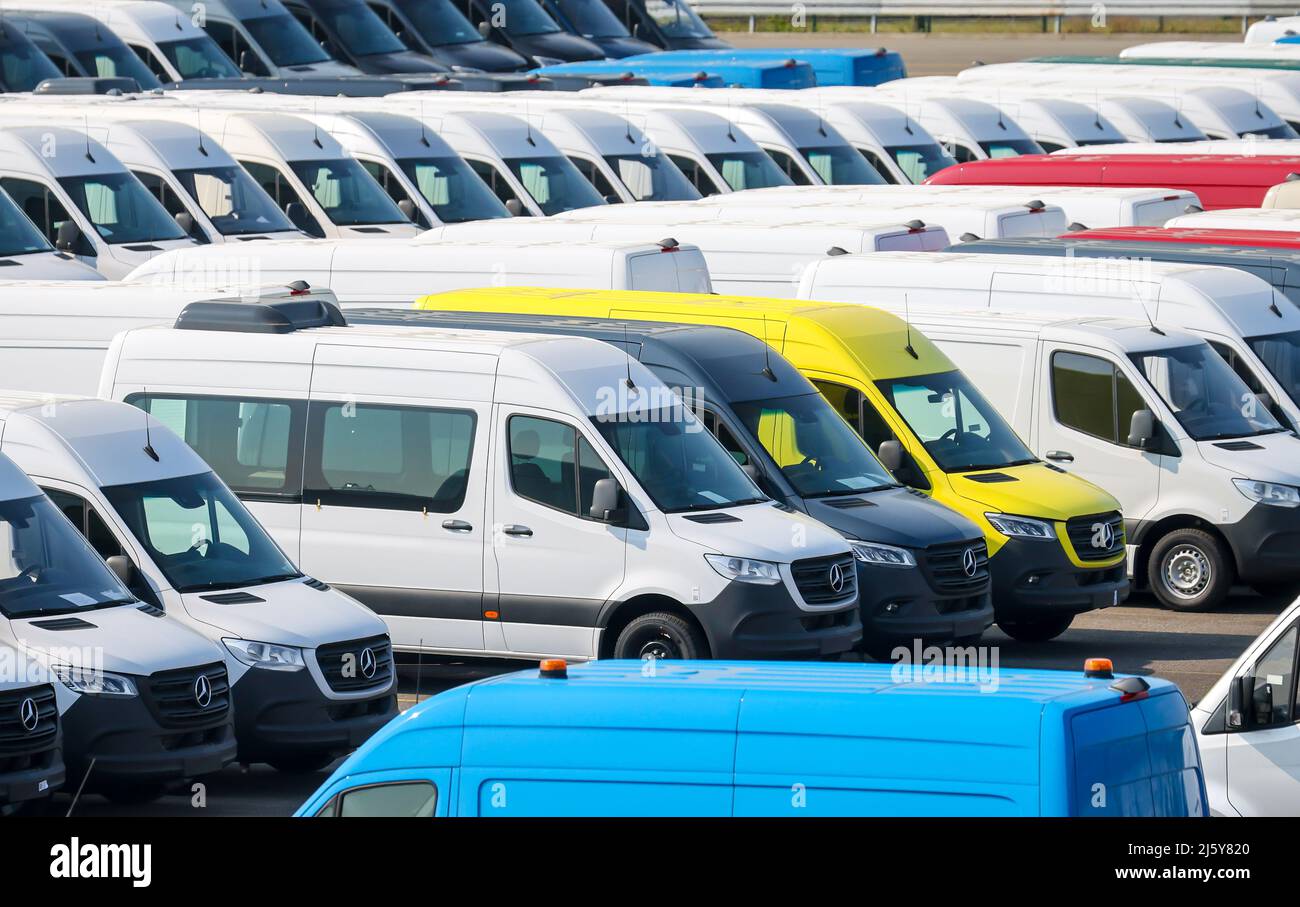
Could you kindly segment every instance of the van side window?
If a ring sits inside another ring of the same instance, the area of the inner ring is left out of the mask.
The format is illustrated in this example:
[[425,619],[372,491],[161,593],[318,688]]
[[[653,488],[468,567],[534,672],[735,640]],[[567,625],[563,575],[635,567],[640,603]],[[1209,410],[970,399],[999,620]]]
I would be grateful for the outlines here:
[[404,201],[410,201],[415,207],[415,223],[422,228],[428,228],[430,224],[413,197],[408,194],[400,182],[388,167],[378,162],[357,159],[361,166],[385,191],[392,200],[399,204]]
[[943,147],[956,162],[960,164],[975,161],[979,159],[976,153],[966,146],[958,143],[945,143]]
[[69,214],[59,201],[45,185],[39,182],[9,177],[0,178],[0,186],[9,194],[24,213],[46,236],[51,243],[56,242],[59,226],[69,219]]
[[304,496],[337,505],[450,513],[460,510],[466,496],[477,419],[473,411],[334,402],[313,404],[310,410]]
[[101,558],[106,559],[110,557],[124,554],[122,547],[97,512],[81,496],[61,490],[44,488],[42,490],[85,537]]
[[410,817],[425,818],[434,816],[438,793],[436,786],[429,782],[421,781],[369,785],[342,792],[317,813],[316,817]]
[[145,66],[164,84],[176,81],[155,54],[143,45],[129,44],[131,49]]
[[787,176],[797,185],[809,185],[811,180],[791,156],[783,152],[772,149],[764,149],[768,155]]
[[750,457],[745,449],[734,435],[715,413],[708,410],[704,410],[698,414],[706,429],[715,436],[725,449],[739,465],[743,466],[750,463]]
[[669,158],[687,177],[701,194],[706,197],[720,194],[720,190],[707,172],[702,169],[697,161],[686,157],[669,154]]
[[[278,207],[288,215],[296,227],[319,239],[325,236],[325,232],[317,221],[292,185],[276,167],[249,161],[239,161],[241,165],[253,178],[275,201]],[[291,213],[290,205],[294,206]]]
[[522,205],[521,216],[531,216],[531,212],[522,202],[503,174],[498,171],[496,167],[487,162],[466,158],[466,162],[470,167],[489,187],[502,203],[507,203],[513,200]]
[[895,184],[900,182],[890,169],[874,151],[870,149],[863,148],[859,151],[867,161],[882,177],[888,183]]
[[839,414],[875,448],[879,442],[891,438],[893,434],[887,434],[879,440],[865,436],[863,429],[862,415],[862,393],[847,386],[831,382],[813,380],[813,384]]
[[269,69],[245,37],[232,23],[219,21],[209,18],[203,26],[208,35],[213,39],[227,56],[246,74],[257,76],[270,76]]
[[174,217],[179,213],[187,212],[187,210],[179,197],[163,180],[160,176],[143,171],[131,171],[154,196],[166,210],[168,214]]
[[573,427],[547,419],[518,415],[510,417],[508,425],[510,474],[513,491],[519,496],[567,513],[585,517],[589,509],[593,487],[598,479],[611,477],[609,470],[597,452]]
[[1125,446],[1133,413],[1147,406],[1131,383],[1111,362],[1097,357],[1074,353],[1058,352],[1052,356],[1052,399],[1056,418],[1062,425],[1114,444]]
[[1295,721],[1295,697],[1296,687],[1295,666],[1297,635],[1297,628],[1292,625],[1267,651],[1255,664],[1250,683],[1251,701],[1244,704],[1250,716],[1249,726],[1253,729],[1289,724]]
[[621,203],[622,199],[609,181],[594,162],[580,157],[570,156],[569,160],[587,181],[591,183],[598,193],[610,203]]
[[[874,453],[878,452],[882,443],[896,438],[895,434],[874,407],[866,402],[860,391],[834,382],[814,380],[813,384],[832,406],[859,434]],[[895,474],[898,480],[914,488],[925,490],[931,489],[931,483],[910,453],[903,447],[902,464]]]
[[301,491],[301,459],[290,455],[290,450],[301,450],[305,404],[285,400],[266,400],[219,397],[186,397],[132,394],[125,401],[148,412],[186,441],[235,492],[243,496],[265,495],[277,499],[298,497]]

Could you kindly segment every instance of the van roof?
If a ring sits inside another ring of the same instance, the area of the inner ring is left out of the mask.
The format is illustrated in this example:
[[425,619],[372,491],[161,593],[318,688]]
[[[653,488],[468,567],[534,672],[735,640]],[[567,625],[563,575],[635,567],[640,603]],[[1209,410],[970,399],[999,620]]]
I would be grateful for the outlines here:
[[[116,157],[97,141],[81,131],[53,125],[35,125],[31,126],[6,126],[0,130],[0,156],[9,156],[11,161],[16,158],[29,168],[48,173],[56,179],[124,171],[124,167]],[[49,153],[53,147],[65,153]],[[66,153],[69,149],[77,149],[77,153]]]
[[235,161],[214,138],[191,125],[165,120],[127,120],[108,123],[91,121],[91,129],[101,135],[106,146],[126,160],[136,160],[135,149],[145,149],[172,169],[235,165]]
[[[708,319],[707,323],[728,326],[727,318],[765,333],[770,325],[773,341],[782,335],[785,324],[799,320],[822,336],[823,348],[852,358],[857,368],[876,379],[954,370],[954,363],[918,331],[909,331],[906,322],[887,312],[864,305],[755,297],[636,291],[504,287],[451,291],[416,300],[417,308],[430,299],[429,307],[446,310],[492,305],[494,311],[536,312],[547,313],[557,308],[587,307],[596,317],[616,317],[637,312],[655,315],[653,321],[671,321],[675,313]],[[909,341],[917,355],[913,357],[906,351]]]
[[1078,316],[1048,312],[1028,312],[1009,308],[1004,310],[948,310],[928,309],[913,313],[911,318],[925,330],[930,323],[936,331],[946,327],[964,327],[1005,337],[1017,334],[1107,348],[1122,356],[1135,352],[1200,345],[1206,341],[1182,329],[1162,325],[1159,333],[1154,333],[1148,321],[1114,316]]
[[[130,404],[80,396],[51,396],[0,389],[0,436],[5,450],[23,462],[42,465],[35,473],[52,479],[86,474],[100,488],[205,473],[211,469],[186,443],[155,418]],[[152,447],[157,459],[148,454],[145,447]],[[22,449],[30,449],[31,455],[21,455]]]

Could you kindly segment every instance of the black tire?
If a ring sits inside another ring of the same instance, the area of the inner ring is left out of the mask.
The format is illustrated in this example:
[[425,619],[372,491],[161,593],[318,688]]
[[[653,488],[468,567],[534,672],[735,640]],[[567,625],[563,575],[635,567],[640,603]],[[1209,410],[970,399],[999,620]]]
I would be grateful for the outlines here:
[[286,753],[267,760],[268,764],[281,773],[290,774],[308,774],[320,771],[334,761],[336,754],[321,752],[305,752],[303,753]]
[[648,657],[680,659],[708,658],[708,646],[702,632],[691,622],[669,612],[653,612],[634,619],[620,632],[614,646],[614,657],[621,659],[643,659]]
[[1149,588],[1161,605],[1174,611],[1199,612],[1211,610],[1224,602],[1235,579],[1235,567],[1222,542],[1211,534],[1199,529],[1186,528],[1172,531],[1160,538],[1152,547],[1147,565],[1147,580]]
[[166,792],[166,786],[159,783],[132,783],[124,782],[106,785],[97,791],[114,804],[121,805],[140,805],[152,802],[160,798]]
[[1054,639],[1064,633],[1073,622],[1073,615],[1066,615],[1025,620],[998,620],[997,625],[1006,634],[1019,642],[1044,642]]

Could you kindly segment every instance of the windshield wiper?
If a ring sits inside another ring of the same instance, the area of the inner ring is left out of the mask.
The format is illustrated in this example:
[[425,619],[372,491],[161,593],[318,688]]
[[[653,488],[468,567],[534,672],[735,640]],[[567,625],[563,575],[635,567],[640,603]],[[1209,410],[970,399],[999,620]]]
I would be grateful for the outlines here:
[[286,573],[284,574],[274,574],[250,580],[246,585],[262,585],[292,580],[300,578],[304,575],[300,573]]
[[887,483],[856,489],[832,489],[805,495],[806,499],[816,499],[828,497],[834,497],[873,493],[884,490],[902,487],[899,483]]
[[715,503],[707,502],[685,505],[665,511],[671,513],[693,512],[697,511],[723,509],[750,504],[765,503],[772,499],[765,497],[755,497]]

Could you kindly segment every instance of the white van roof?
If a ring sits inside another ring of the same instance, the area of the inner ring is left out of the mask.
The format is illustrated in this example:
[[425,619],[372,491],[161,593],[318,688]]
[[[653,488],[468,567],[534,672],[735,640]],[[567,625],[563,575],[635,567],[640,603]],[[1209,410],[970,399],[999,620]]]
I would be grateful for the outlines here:
[[[154,417],[130,404],[90,397],[41,395],[0,389],[0,426],[5,450],[12,453],[29,447],[33,455],[21,458],[26,462],[48,464],[49,470],[39,474],[50,478],[84,474],[99,488],[205,473],[211,468],[192,448]],[[150,446],[158,459],[145,451]]]
[[[972,136],[978,141],[995,140],[1029,140],[1030,136],[1011,116],[1001,111],[992,104],[970,98],[957,96],[926,96],[908,86],[893,87],[897,83],[886,83],[879,90],[878,101],[905,112],[919,120],[936,138],[950,135],[959,130]],[[899,82],[912,82],[908,79]]]
[[1300,231],[1300,209],[1286,208],[1237,208],[1233,209],[1220,209],[1186,214],[1173,218],[1166,223],[1167,227],[1242,230],[1288,231],[1293,232]]
[[93,16],[125,41],[131,39],[166,40],[171,41],[203,36],[205,32],[193,23],[192,19],[168,4],[154,0],[98,0],[88,3],[77,0],[13,0],[5,5],[8,12],[23,10],[70,10]]
[[46,173],[56,179],[71,177],[122,172],[126,169],[117,158],[102,145],[81,131],[53,125],[0,127],[0,159],[8,168]]
[[107,148],[126,164],[154,163],[163,165],[171,171],[207,167],[232,166],[236,162],[215,139],[196,128],[182,123],[157,120],[128,120],[115,122],[105,125],[92,121],[89,131],[101,140]]
[[1244,37],[1244,43],[1249,45],[1262,44],[1269,46],[1279,38],[1286,36],[1290,33],[1300,34],[1300,16],[1286,16],[1274,18],[1270,17],[1256,22],[1250,25]]
[[1005,338],[1013,336],[1032,337],[1106,349],[1121,358],[1136,352],[1200,345],[1206,341],[1189,332],[1174,328],[1162,328],[1162,334],[1154,333],[1146,320],[1100,316],[1081,317],[1019,311],[1009,309],[993,311],[930,310],[912,313],[912,321],[923,329],[933,324],[937,329],[948,328],[994,335]]

